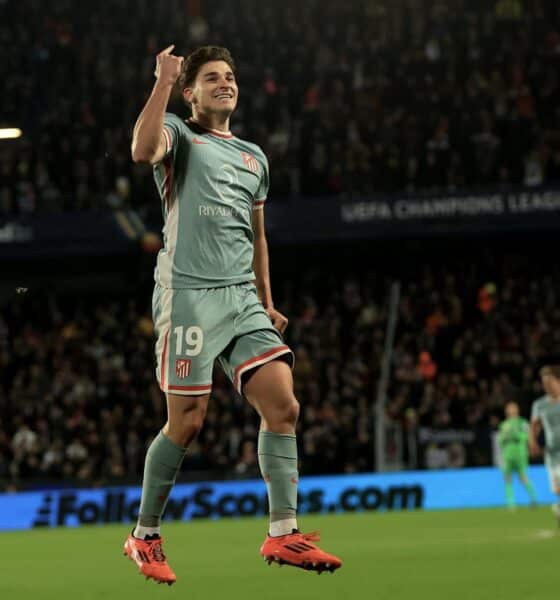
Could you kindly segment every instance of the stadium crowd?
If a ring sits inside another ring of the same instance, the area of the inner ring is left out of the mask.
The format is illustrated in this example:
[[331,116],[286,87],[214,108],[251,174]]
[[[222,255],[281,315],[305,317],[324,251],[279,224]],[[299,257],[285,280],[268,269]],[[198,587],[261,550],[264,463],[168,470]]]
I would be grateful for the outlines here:
[[[21,126],[25,136],[14,142],[0,143],[0,220],[45,211],[135,207],[147,222],[156,222],[159,209],[150,168],[132,164],[130,153],[131,128],[152,85],[155,53],[174,42],[180,55],[205,42],[228,46],[237,60],[241,90],[240,105],[232,121],[235,134],[261,144],[271,163],[272,197],[425,193],[560,183],[560,5],[553,0],[412,0],[279,2],[200,0],[168,0],[155,10],[149,0],[111,0],[95,5],[67,0],[0,2],[0,43],[0,75],[4,84],[0,125]],[[491,435],[506,399],[518,399],[524,413],[539,391],[534,372],[541,359],[560,346],[560,270],[518,257],[514,261],[488,259],[449,264],[428,261],[404,274],[387,409],[395,454],[413,468],[488,464],[491,460]],[[15,487],[35,478],[71,481],[138,481],[146,448],[163,421],[166,408],[153,374],[153,331],[148,302],[91,293],[81,299],[29,293],[0,310],[0,483]],[[387,294],[390,277],[368,267],[355,273],[307,271],[278,283],[277,304],[290,318],[287,340],[296,352],[295,388],[301,402],[300,447],[303,473],[368,471],[373,468],[374,400],[388,315]],[[253,411],[218,372],[204,431],[188,452],[183,474],[258,475],[255,442],[258,423]],[[176,93],[169,108],[186,117],[187,109]],[[466,432],[442,444],[436,432]]]
[[[89,294],[81,299],[28,294],[7,305],[0,314],[0,482],[14,487],[36,478],[64,481],[139,481],[146,447],[165,420],[165,405],[153,372],[153,327],[147,303]],[[560,268],[535,264],[528,257],[506,260],[489,258],[485,263],[464,261],[445,266],[411,267],[411,274],[404,274],[387,408],[388,425],[405,440],[405,466],[436,468],[491,463],[491,433],[502,416],[505,400],[518,399],[525,414],[540,391],[536,371],[542,359],[560,347]],[[295,388],[302,407],[299,425],[302,473],[367,471],[373,469],[373,405],[387,322],[387,277],[365,269],[355,276],[338,272],[307,271],[304,275],[277,280],[277,304],[291,319],[286,339],[296,352]],[[250,477],[258,474],[255,446],[258,423],[252,408],[236,394],[218,369],[204,431],[188,451],[182,477],[199,477],[210,472],[221,477]],[[469,432],[470,438],[441,445],[428,434],[452,430]]]
[[[270,157],[273,195],[335,195],[456,190],[493,185],[537,185],[560,181],[560,9],[556,0],[481,0],[344,2],[340,0],[309,0],[303,3],[205,0],[169,0],[154,10],[149,0],[110,0],[96,4],[56,0],[46,3],[23,0],[16,3],[0,2],[0,21],[10,25],[0,31],[3,124],[20,125],[25,135],[17,142],[0,144],[0,218],[46,210],[134,206],[149,220],[158,212],[150,170],[130,163],[131,128],[152,84],[155,53],[173,42],[182,55],[199,44],[210,43],[230,46],[238,65],[242,101],[233,121],[235,133],[260,144]],[[186,116],[186,107],[175,98],[170,108]]]

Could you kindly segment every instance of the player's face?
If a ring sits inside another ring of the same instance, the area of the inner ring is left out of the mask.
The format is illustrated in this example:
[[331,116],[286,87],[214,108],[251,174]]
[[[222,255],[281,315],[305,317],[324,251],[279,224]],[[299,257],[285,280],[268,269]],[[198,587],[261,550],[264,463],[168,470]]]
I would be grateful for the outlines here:
[[551,374],[548,374],[541,377],[543,387],[546,393],[550,396],[555,399],[560,399],[560,379]]
[[513,403],[508,403],[505,408],[506,417],[511,418],[519,416],[519,408],[517,404]]
[[230,115],[236,108],[238,96],[238,89],[234,74],[228,64],[224,61],[212,61],[203,65],[198,73],[193,87],[185,89],[185,97],[192,105],[194,110],[200,113],[214,113]]

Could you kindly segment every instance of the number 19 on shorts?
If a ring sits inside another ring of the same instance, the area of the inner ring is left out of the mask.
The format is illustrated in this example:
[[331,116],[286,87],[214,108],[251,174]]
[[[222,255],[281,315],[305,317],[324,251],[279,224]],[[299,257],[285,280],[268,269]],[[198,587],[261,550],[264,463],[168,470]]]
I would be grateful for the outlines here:
[[204,336],[201,328],[197,326],[191,326],[186,328],[183,326],[174,327],[174,333],[176,341],[176,356],[186,355],[187,356],[198,356],[202,350]]

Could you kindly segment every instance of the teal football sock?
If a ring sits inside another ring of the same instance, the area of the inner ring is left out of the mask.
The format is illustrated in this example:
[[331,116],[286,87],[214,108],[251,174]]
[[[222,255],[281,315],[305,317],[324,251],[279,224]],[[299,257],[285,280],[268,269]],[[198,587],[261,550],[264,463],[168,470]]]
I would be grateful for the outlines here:
[[289,522],[295,519],[297,507],[298,462],[297,455],[297,445],[295,435],[282,434],[260,431],[258,438],[258,458],[261,472],[266,484],[268,493],[270,517],[271,524],[281,521]]
[[140,506],[138,524],[144,527],[159,527],[167,503],[168,497],[174,484],[186,452],[185,448],[180,447],[161,431],[153,441],[148,450],[145,462],[141,504]]

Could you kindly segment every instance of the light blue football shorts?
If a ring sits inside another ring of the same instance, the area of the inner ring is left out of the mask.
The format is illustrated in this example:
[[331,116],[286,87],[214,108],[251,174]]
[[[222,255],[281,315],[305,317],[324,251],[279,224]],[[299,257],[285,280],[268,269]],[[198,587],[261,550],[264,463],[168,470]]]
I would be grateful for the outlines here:
[[291,366],[294,362],[293,352],[284,342],[280,333],[274,328],[257,295],[256,287],[252,282],[224,287],[200,289],[167,289],[156,284],[153,295],[152,308],[157,340],[155,348],[156,360],[156,374],[161,390],[165,393],[196,395],[210,393],[212,386],[212,374],[214,362],[218,362],[238,392],[242,393],[242,375],[258,366],[284,356]]

